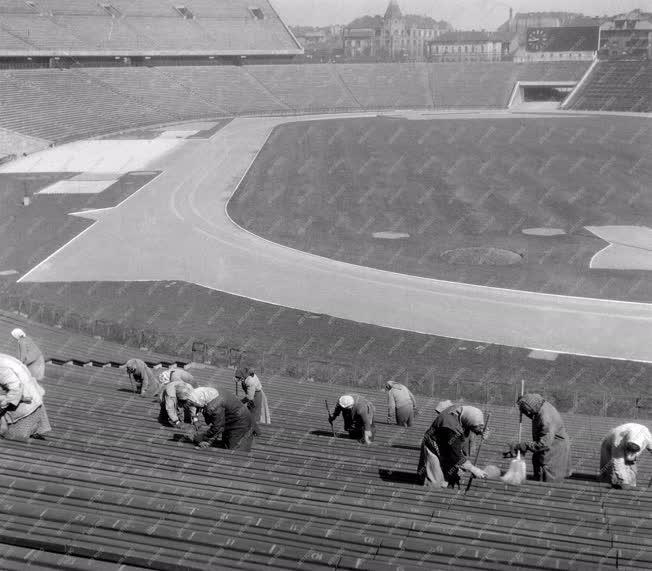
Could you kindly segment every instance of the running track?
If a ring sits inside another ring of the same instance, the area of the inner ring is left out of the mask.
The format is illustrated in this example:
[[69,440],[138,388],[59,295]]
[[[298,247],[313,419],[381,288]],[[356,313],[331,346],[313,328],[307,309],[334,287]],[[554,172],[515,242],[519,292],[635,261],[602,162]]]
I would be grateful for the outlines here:
[[165,172],[115,208],[83,214],[98,221],[21,278],[22,282],[129,281],[183,280],[217,290],[278,305],[396,329],[527,348],[614,358],[652,361],[652,305],[550,295],[450,282],[392,273],[315,256],[266,241],[235,225],[226,213],[226,205],[275,125],[304,118],[237,118],[209,140],[186,140],[170,156],[147,166]]

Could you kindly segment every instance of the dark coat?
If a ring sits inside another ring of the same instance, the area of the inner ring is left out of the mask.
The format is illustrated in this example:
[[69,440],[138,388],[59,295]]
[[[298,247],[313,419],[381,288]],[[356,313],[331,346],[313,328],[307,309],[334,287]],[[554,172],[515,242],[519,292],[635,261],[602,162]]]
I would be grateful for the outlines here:
[[456,411],[457,405],[453,405],[440,413],[435,419],[424,435],[422,443],[422,452],[418,469],[418,476],[422,481],[425,473],[425,465],[426,457],[424,447],[436,455],[439,460],[445,479],[452,485],[459,483],[461,466],[467,461],[467,451],[469,443],[469,435],[465,430]]
[[338,403],[335,408],[332,417],[334,420],[341,412],[344,423],[344,427],[352,438],[359,439],[363,438],[365,431],[372,433],[371,441],[375,435],[375,424],[374,420],[375,408],[373,404],[365,398],[359,395],[352,395],[355,401],[353,407],[349,408],[342,408]]
[[557,482],[572,475],[570,443],[563,421],[558,411],[553,405],[546,401],[534,415],[532,419],[532,435],[533,441],[525,443],[527,449],[533,452],[532,459],[535,479],[546,482]]
[[209,427],[201,440],[214,440],[221,432],[223,446],[228,449],[250,450],[253,436],[251,415],[247,407],[231,392],[220,389],[218,397],[206,405],[203,410],[204,420]]

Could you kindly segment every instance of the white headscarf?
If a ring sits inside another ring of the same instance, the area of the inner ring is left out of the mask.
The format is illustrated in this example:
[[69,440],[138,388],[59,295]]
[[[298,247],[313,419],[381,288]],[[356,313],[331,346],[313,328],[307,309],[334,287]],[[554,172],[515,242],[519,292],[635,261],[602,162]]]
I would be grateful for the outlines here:
[[652,451],[652,435],[646,426],[632,423],[628,427],[628,429],[624,439],[626,445],[630,443],[632,444],[636,444],[641,452],[646,449]]
[[204,407],[210,402],[218,397],[219,393],[217,389],[210,387],[198,387],[200,388],[193,389],[189,396],[187,400],[192,404],[200,408]]
[[453,406],[453,402],[449,400],[443,400],[436,405],[435,410],[436,412],[440,413],[452,406]]
[[483,412],[479,409],[475,407],[471,406],[462,406],[460,414],[460,421],[465,430],[469,430],[473,427],[484,425],[484,419]]
[[164,385],[169,383],[171,379],[170,376],[170,371],[168,370],[164,370],[166,371],[161,372],[159,376],[159,379],[160,383]]
[[349,395],[345,395],[341,396],[338,402],[339,402],[340,407],[347,409],[353,407],[355,400],[353,396]]
[[26,336],[25,332],[21,329],[20,328],[16,328],[11,331],[12,338],[13,337],[17,340],[26,337]]

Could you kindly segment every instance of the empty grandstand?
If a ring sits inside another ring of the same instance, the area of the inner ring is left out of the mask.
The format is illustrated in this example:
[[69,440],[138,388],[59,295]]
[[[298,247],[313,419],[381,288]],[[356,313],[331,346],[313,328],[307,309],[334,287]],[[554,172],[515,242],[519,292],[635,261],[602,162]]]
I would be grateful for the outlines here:
[[652,61],[647,59],[617,59],[613,60],[597,60],[586,77],[564,104],[565,109],[579,110],[602,111],[652,112]]
[[243,57],[291,56],[300,54],[303,50],[267,0],[222,0],[215,2],[204,0],[185,0],[181,3],[147,0],[136,2],[121,0],[102,2],[83,0],[36,0],[32,2],[4,1],[0,2],[0,55],[5,64],[24,60],[56,63],[51,58],[71,59],[75,61],[104,58],[115,59],[135,57],[139,61],[148,58],[200,56],[232,59]]
[[0,70],[0,98],[3,104],[0,127],[27,135],[57,142],[86,137],[138,126],[205,117],[219,117],[267,113],[282,114],[410,108],[443,109],[466,108],[506,108],[515,83],[519,81],[579,81],[590,64],[583,62],[516,64],[512,63],[478,64],[390,64],[199,66],[180,66],[116,68],[76,68],[60,70],[35,69]]

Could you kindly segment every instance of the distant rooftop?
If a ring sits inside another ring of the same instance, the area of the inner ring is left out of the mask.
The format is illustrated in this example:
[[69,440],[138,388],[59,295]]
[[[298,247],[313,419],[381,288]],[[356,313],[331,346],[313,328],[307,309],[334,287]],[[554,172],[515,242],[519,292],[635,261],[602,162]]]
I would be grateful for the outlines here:
[[498,41],[510,41],[510,35],[506,33],[498,32],[478,31],[472,30],[470,31],[453,31],[444,33],[434,40],[434,43],[456,43],[475,42]]

